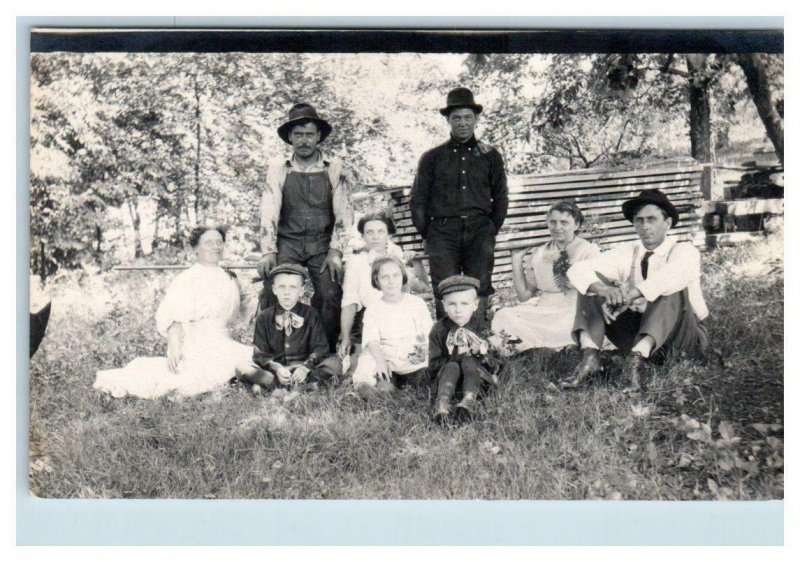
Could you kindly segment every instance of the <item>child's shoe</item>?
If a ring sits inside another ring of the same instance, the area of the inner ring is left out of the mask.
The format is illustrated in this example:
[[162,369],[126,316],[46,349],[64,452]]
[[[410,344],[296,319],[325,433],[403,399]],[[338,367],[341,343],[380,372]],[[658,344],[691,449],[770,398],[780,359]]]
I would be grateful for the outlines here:
[[456,415],[461,419],[467,420],[472,418],[474,415],[477,398],[474,392],[467,392],[456,407]]
[[441,424],[445,423],[449,417],[451,412],[450,409],[450,403],[448,398],[442,397],[437,400],[437,402],[433,417],[434,422]]

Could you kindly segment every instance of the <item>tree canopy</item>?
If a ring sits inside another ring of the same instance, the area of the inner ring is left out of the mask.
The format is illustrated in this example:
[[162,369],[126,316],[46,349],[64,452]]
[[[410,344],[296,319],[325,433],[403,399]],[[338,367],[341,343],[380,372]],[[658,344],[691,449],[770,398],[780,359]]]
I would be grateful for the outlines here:
[[[530,55],[323,54],[173,53],[162,54],[48,53],[31,56],[31,268],[42,276],[91,262],[106,267],[119,260],[140,257],[154,249],[180,249],[190,226],[206,220],[229,223],[244,246],[256,247],[258,206],[268,158],[288,151],[275,132],[294,102],[312,103],[335,127],[322,148],[347,160],[356,175],[356,190],[372,185],[409,185],[421,152],[447,139],[448,126],[438,112],[449,88],[468,85],[485,108],[478,127],[478,136],[503,151],[510,174],[596,166],[612,166],[642,159],[690,154],[689,90],[690,60],[662,55]],[[782,157],[783,56],[709,56],[703,61],[710,95],[710,124],[717,143],[732,143],[731,130],[739,123],[757,141],[780,140]]]

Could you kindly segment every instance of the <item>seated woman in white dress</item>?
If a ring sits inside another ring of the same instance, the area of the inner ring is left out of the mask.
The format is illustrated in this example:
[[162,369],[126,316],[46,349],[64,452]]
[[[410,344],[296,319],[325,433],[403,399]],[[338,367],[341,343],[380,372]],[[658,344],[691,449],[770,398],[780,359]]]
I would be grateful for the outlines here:
[[218,388],[235,376],[237,367],[243,369],[256,368],[252,361],[253,347],[236,342],[230,338],[228,327],[240,314],[243,308],[239,282],[235,276],[219,266],[224,247],[225,231],[220,227],[200,227],[193,230],[189,241],[196,254],[197,262],[173,280],[156,312],[156,328],[161,335],[167,338],[167,357],[142,357],[135,359],[123,368],[98,371],[94,387],[115,397],[128,395],[151,399],[173,392],[185,396],[197,395]]
[[[342,360],[352,353],[356,358],[360,350],[364,311],[373,300],[381,298],[381,292],[372,285],[372,265],[378,257],[393,256],[407,263],[414,253],[404,253],[402,249],[390,240],[390,236],[395,234],[396,230],[392,217],[384,210],[366,213],[356,224],[364,242],[363,250],[353,254],[346,262],[341,309],[341,339],[337,349],[337,354]],[[416,278],[425,281],[427,276],[420,262],[414,262],[414,273]]]
[[513,284],[521,305],[498,310],[492,321],[492,330],[496,333],[504,332],[516,340],[521,340],[517,347],[518,352],[533,348],[550,348],[559,349],[572,344],[571,332],[576,310],[577,293],[566,278],[566,272],[573,263],[597,256],[601,252],[598,246],[575,235],[584,220],[579,209],[573,202],[563,201],[553,205],[547,212],[547,224],[551,239],[547,243],[534,249],[527,266],[523,265],[524,256],[531,248],[511,250]]

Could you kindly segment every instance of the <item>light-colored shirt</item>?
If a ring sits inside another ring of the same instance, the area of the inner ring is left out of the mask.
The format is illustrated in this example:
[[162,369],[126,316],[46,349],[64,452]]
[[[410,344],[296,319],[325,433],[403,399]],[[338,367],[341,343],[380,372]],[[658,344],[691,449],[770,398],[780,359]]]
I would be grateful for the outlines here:
[[[424,300],[415,295],[404,293],[402,300],[397,303],[387,303],[381,298],[375,300],[367,307],[364,315],[362,339],[365,345],[378,341],[385,358],[397,372],[407,373],[412,363],[416,364],[416,369],[426,366],[428,338],[433,322],[429,309]],[[416,352],[424,347],[424,354],[417,360],[411,362],[410,358],[420,354]]]
[[222,333],[240,314],[241,295],[239,285],[227,272],[220,267],[196,263],[178,275],[171,283],[156,312],[156,328],[165,338],[172,323],[183,323],[185,331],[188,324],[203,322],[206,328],[213,327]]
[[[536,248],[532,253],[525,269],[526,279],[530,289],[545,292],[564,292],[563,288],[558,285],[553,269],[554,263],[559,259],[561,251],[552,240]],[[580,237],[576,237],[565,248],[571,264],[596,257],[600,255],[600,250],[598,246]]]
[[[620,286],[628,286],[632,272],[633,284],[642,294],[644,298],[633,302],[630,309],[642,312],[646,306],[646,302],[651,302],[660,297],[676,293],[687,288],[690,303],[698,319],[702,320],[709,314],[700,285],[701,263],[699,250],[690,243],[677,243],[668,237],[654,251],[648,262],[648,276],[646,280],[642,279],[641,262],[647,250],[640,241],[619,245],[595,258],[575,263],[568,271],[567,275],[571,283],[580,293],[585,294],[590,285],[600,280],[595,273],[599,273],[610,280],[619,282]],[[636,252],[636,260],[634,264],[634,252]]]
[[[345,264],[345,273],[343,286],[342,308],[352,304],[357,304],[356,311],[368,306],[375,299],[381,297],[381,292],[373,287],[371,282],[372,272],[372,264],[374,260],[383,255],[373,251],[363,251],[351,256]],[[403,260],[404,256],[402,249],[389,240],[386,255],[396,257]]]
[[277,227],[280,220],[282,201],[282,192],[287,174],[291,171],[310,173],[327,171],[332,187],[332,193],[334,224],[330,248],[343,252],[347,245],[349,233],[353,223],[354,216],[351,198],[351,175],[340,159],[326,156],[322,151],[318,150],[318,159],[309,166],[303,167],[293,158],[277,158],[269,163],[260,208],[260,237],[262,253],[277,252]]

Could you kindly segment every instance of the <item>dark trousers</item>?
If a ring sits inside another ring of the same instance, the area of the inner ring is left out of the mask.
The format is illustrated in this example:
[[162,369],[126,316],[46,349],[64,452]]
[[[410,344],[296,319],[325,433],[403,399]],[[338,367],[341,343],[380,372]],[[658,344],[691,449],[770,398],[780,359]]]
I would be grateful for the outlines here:
[[[327,252],[309,256],[303,251],[303,243],[292,240],[278,240],[277,264],[286,263],[295,263],[305,266],[308,270],[314,291],[309,304],[319,312],[331,351],[335,350],[337,345],[340,331],[340,318],[342,294],[341,285],[331,280],[329,271],[319,272],[327,255]],[[262,310],[277,303],[269,283],[265,282],[265,286],[260,298],[260,309]]]
[[482,299],[482,310],[477,312],[485,314],[485,301],[493,292],[491,278],[494,265],[495,233],[494,224],[487,215],[465,218],[438,218],[432,220],[427,230],[425,249],[429,257],[430,273],[436,299],[436,311],[438,320],[445,316],[437,286],[444,279],[452,275],[463,274],[480,280],[479,295]]
[[440,370],[437,377],[438,381],[437,399],[445,398],[450,399],[453,397],[460,381],[462,393],[473,392],[477,394],[481,388],[482,382],[479,363],[475,357],[467,356],[457,361],[453,360],[445,364]]
[[691,354],[704,352],[708,344],[708,333],[691,308],[688,297],[688,293],[685,289],[680,292],[660,297],[654,301],[648,303],[643,313],[627,310],[619,315],[615,321],[605,325],[602,310],[603,298],[595,296],[578,295],[576,315],[573,327],[573,337],[577,338],[578,330],[586,330],[598,347],[602,347],[604,335],[619,349],[625,353],[629,352],[642,337],[649,335],[656,341],[650,357],[666,357],[667,354],[685,352]]

